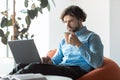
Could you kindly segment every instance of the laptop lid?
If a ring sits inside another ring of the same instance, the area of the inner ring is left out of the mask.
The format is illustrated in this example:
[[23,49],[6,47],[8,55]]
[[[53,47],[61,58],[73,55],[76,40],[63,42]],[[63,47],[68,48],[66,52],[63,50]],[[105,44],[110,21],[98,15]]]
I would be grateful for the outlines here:
[[18,40],[8,41],[8,44],[10,48],[13,55],[14,59],[17,64],[19,63],[26,64],[37,62],[41,62],[41,60],[36,47],[33,39],[28,39],[30,40]]

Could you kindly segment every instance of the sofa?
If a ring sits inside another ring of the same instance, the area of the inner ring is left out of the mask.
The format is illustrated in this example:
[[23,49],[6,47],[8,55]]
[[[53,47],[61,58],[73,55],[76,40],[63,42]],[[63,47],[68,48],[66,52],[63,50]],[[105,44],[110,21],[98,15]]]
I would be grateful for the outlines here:
[[[95,69],[92,71],[88,73],[77,79],[78,80],[120,80],[120,66],[119,68],[118,64],[115,64],[117,63],[112,60],[106,57],[104,57],[104,63],[102,67]],[[55,53],[56,51],[56,49],[52,49],[54,50],[50,50],[47,55],[48,56],[51,58]]]

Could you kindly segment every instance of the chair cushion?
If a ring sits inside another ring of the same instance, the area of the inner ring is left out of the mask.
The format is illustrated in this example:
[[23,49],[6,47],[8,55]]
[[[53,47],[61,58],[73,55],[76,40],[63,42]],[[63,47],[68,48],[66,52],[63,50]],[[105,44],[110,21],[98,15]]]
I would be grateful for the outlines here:
[[120,80],[120,69],[118,65],[113,61],[110,59],[105,57],[104,60],[104,65],[100,68],[98,68],[86,74],[80,78],[76,80]]

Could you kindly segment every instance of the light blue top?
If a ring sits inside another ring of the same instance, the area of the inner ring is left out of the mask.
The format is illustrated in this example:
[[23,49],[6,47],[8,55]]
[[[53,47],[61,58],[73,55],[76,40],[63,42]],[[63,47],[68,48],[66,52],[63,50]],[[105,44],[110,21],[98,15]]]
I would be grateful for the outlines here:
[[97,68],[101,66],[102,66],[103,62],[103,45],[99,36],[93,32],[88,30],[87,29],[85,26],[83,27],[78,31],[75,33],[79,39],[82,43],[82,44],[79,48],[75,46],[68,44],[65,43],[65,39],[63,39],[59,45],[56,53],[52,58],[52,62],[57,65],[61,65],[76,66],[81,66],[79,67],[87,71],[89,71],[92,69],[90,68]]

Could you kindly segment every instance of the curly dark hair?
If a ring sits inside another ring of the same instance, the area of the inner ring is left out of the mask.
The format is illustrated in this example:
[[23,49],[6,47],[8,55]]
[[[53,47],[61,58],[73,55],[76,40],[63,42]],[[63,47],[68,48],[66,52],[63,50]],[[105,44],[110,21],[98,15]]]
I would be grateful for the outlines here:
[[69,15],[75,17],[79,20],[82,20],[84,22],[85,21],[87,16],[85,12],[84,13],[83,9],[82,9],[78,6],[72,5],[70,6],[64,10],[62,14],[61,13],[61,17],[60,17],[63,22],[65,20],[63,20],[66,15]]

